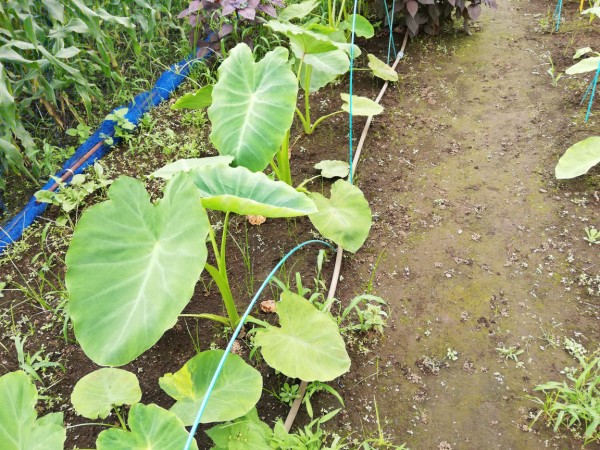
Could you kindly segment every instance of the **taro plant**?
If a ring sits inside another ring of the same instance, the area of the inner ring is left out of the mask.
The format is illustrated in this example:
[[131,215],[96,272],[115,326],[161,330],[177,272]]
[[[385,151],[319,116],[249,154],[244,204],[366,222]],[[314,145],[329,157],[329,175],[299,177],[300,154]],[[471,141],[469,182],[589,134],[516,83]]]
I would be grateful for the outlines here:
[[36,406],[38,399],[38,393],[35,386],[27,375],[22,370],[6,374],[0,377],[0,428],[0,440],[3,449],[12,450],[26,449],[31,450],[62,450],[66,439],[66,433],[63,423],[63,412],[51,413],[41,417],[37,417],[38,413]]
[[[199,317],[215,320],[233,327],[238,323],[239,317],[228,280],[225,251],[230,213],[262,215],[266,217],[293,217],[317,212],[314,202],[302,193],[281,182],[272,181],[262,173],[254,173],[243,167],[231,168],[227,164],[232,158],[222,156],[174,163],[156,172],[155,176],[170,178],[164,190],[163,199],[153,205],[141,181],[125,177],[117,178],[108,191],[109,200],[89,208],[82,216],[76,228],[66,259],[67,267],[66,284],[70,294],[69,307],[77,338],[88,356],[97,363],[105,365],[120,365],[131,361],[153,345],[167,329],[171,328],[192,296],[195,285],[204,267],[213,278],[222,296],[228,317],[201,313]],[[221,239],[218,243],[205,208],[225,212]],[[207,262],[207,238],[214,253],[215,266]],[[187,174],[178,172],[191,168]]]
[[[137,377],[128,371],[114,368],[103,368],[89,374],[80,379],[75,386],[71,398],[74,409],[80,415],[89,419],[106,419],[112,410],[118,418],[120,426],[105,424],[108,429],[101,432],[96,441],[96,448],[100,450],[141,448],[156,448],[172,450],[179,450],[184,446],[187,440],[187,432],[182,421],[172,412],[153,404],[147,405],[139,403],[142,395]],[[120,405],[131,405],[126,420],[124,413],[119,409]],[[197,444],[193,441],[190,449],[197,450]]]
[[[289,40],[293,56],[293,65],[300,85],[304,92],[304,113],[297,107],[296,112],[306,134],[312,134],[320,122],[335,115],[350,111],[347,103],[339,110],[319,118],[313,123],[311,118],[310,103],[310,94],[316,92],[348,71],[350,67],[349,53],[353,53],[354,58],[360,56],[360,49],[356,46],[352,47],[346,42],[347,38],[345,34],[336,28],[326,25],[312,24],[298,25],[290,22],[294,19],[302,19],[316,7],[317,3],[310,0],[299,5],[293,5],[283,10],[278,20],[271,20],[267,24],[272,30],[286,36]],[[354,97],[352,114],[369,116],[379,114],[383,108],[367,98],[359,97]],[[374,30],[368,21],[361,16],[357,16],[357,22],[359,26],[355,29],[356,35],[368,38],[374,36]],[[343,101],[348,102],[348,98],[342,96]],[[288,8],[297,7],[288,13]]]

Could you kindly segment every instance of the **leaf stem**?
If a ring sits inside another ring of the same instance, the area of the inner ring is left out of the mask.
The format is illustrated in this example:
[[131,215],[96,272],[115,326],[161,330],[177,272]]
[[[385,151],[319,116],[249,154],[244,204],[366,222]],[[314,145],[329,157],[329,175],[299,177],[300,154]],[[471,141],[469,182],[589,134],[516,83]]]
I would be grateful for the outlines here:
[[121,427],[123,430],[127,430],[127,428],[124,420],[123,417],[119,411],[118,406],[117,408],[114,404],[113,407],[113,409],[121,425]]

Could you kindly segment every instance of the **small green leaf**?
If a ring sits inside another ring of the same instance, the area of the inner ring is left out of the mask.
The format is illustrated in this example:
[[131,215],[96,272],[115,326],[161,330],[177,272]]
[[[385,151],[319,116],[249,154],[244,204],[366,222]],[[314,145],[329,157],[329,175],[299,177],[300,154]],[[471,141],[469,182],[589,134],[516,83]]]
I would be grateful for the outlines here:
[[255,344],[261,348],[261,352],[267,364],[287,376],[293,378],[298,378],[304,381],[330,381],[347,372],[350,367],[350,360],[337,325],[330,315],[320,311],[304,298],[289,291],[284,291],[281,295],[281,301],[277,306],[280,327],[270,326],[255,333]]
[[199,89],[195,92],[191,93],[187,93],[180,97],[170,108],[174,110],[181,109],[201,109],[209,107],[212,103],[212,97],[213,85],[208,85]]
[[[352,95],[352,116],[372,116],[380,114],[383,110],[383,107],[379,104],[368,98]],[[341,93],[341,97],[344,102],[342,109],[347,112],[350,112],[350,107],[349,102],[350,96],[345,93]]]
[[340,75],[345,74],[349,69],[349,59],[346,53],[342,50],[335,50],[323,53],[307,54],[304,58],[304,63],[301,67],[300,76],[300,82],[301,86],[305,91],[307,90],[306,79],[306,72],[308,66],[311,70],[309,92],[314,93],[334,80]]
[[263,172],[252,172],[244,167],[231,167],[222,165],[217,167],[202,167],[189,172],[190,176],[200,191],[202,198],[202,205],[208,209],[233,212],[242,215],[261,215],[267,217],[295,217],[309,214],[316,211],[313,201],[304,194],[283,182],[270,180]]
[[586,48],[581,48],[577,50],[573,57],[573,59],[577,59],[586,54],[592,52],[592,48],[588,47],[584,47]]
[[[174,414],[153,404],[145,405],[137,403],[131,407],[128,417],[128,424],[130,431],[117,428],[106,430],[100,433],[96,442],[97,450],[147,450],[151,449],[170,450],[180,450],[185,447],[188,437],[188,433],[180,419]],[[190,449],[198,450],[197,442],[193,439]]]
[[95,419],[99,418],[104,419],[110,414],[113,406],[130,405],[138,403],[141,399],[142,394],[137,377],[130,372],[121,369],[113,368],[102,368],[91,373],[80,379],[75,386],[71,397],[71,401],[76,412],[80,415],[89,419]]
[[292,4],[288,6],[284,9],[280,11],[277,17],[277,21],[290,21],[294,19],[301,19],[305,17],[312,11],[320,4],[320,0],[309,0],[296,4]]
[[598,57],[592,57],[584,59],[580,61],[576,64],[566,69],[565,73],[569,75],[584,73],[594,71],[598,69],[600,62],[600,56]]
[[63,413],[50,414],[38,419],[36,408],[38,394],[35,387],[27,375],[21,371],[8,373],[0,378],[0,447],[4,450],[62,450],[66,436],[66,432],[63,426]]
[[170,179],[179,172],[188,172],[194,169],[206,166],[223,165],[228,165],[235,159],[231,156],[216,156],[212,157],[181,159],[168,164],[157,170],[150,175],[151,177],[162,178],[168,180]]
[[271,450],[272,448],[268,443],[273,433],[269,426],[260,420],[255,407],[249,413],[233,422],[220,424],[206,431],[207,435],[211,438],[215,445],[214,450]]
[[371,210],[361,190],[357,187],[344,180],[338,180],[332,186],[330,200],[317,193],[310,194],[318,208],[318,212],[309,215],[311,222],[324,237],[333,241],[347,250],[354,253],[361,247],[367,238],[371,227]]
[[346,161],[330,160],[325,160],[316,164],[314,168],[321,171],[321,176],[325,178],[337,178],[335,177],[343,178],[347,177],[349,173],[349,165]]
[[592,136],[575,144],[568,149],[560,159],[555,169],[555,174],[557,179],[570,179],[585,174],[594,166],[600,162],[600,136]]
[[348,30],[352,30],[353,22],[353,18],[356,17],[354,21],[355,28],[354,29],[356,36],[360,37],[364,37],[368,39],[372,38],[374,35],[374,29],[370,22],[364,17],[358,14],[356,16],[352,14],[348,16],[348,17],[344,23],[345,28]]
[[[230,354],[214,387],[201,421],[203,423],[232,420],[247,414],[256,404],[260,398],[262,389],[262,377],[258,371],[246,363],[242,358],[235,354]],[[171,409],[183,422],[187,426],[192,425],[217,367],[224,352],[220,350],[203,351],[191,359],[178,371],[173,374],[167,374],[158,380],[163,390],[177,401]]]
[[337,46],[328,36],[308,30],[300,26],[294,24],[281,22],[276,20],[271,20],[266,25],[274,31],[286,35],[290,40],[290,46],[294,54],[298,59],[302,59],[306,54],[315,54],[333,51],[337,49]]
[[369,61],[368,66],[372,71],[375,76],[381,79],[394,82],[398,81],[398,73],[388,65],[382,61],[372,54],[368,54]]

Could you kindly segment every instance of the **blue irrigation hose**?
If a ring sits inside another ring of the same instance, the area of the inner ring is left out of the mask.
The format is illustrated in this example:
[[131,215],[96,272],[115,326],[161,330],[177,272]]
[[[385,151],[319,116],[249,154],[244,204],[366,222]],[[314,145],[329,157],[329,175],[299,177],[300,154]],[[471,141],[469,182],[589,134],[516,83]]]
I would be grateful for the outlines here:
[[590,91],[591,91],[590,98],[585,119],[585,122],[587,122],[591,113],[591,110],[595,95],[597,85],[600,75],[600,61],[599,63],[595,75],[587,90],[583,97],[582,102],[583,102]]
[[[172,65],[164,71],[156,81],[152,89],[137,95],[126,107],[128,111],[125,117],[137,127],[142,116],[153,107],[167,99],[186,78],[191,69],[191,64],[195,62],[208,59],[210,54],[197,59],[194,52],[185,59]],[[114,136],[116,123],[115,121],[105,119],[94,133],[82,144],[78,148],[73,156],[67,160],[55,176],[62,179],[66,184],[70,182],[69,178],[82,172],[89,166],[109,152],[112,147],[104,143],[107,136]],[[48,203],[38,202],[34,195],[19,213],[5,223],[0,223],[0,255],[10,245],[20,239],[25,229],[31,225],[48,207]],[[51,178],[41,189],[46,190],[57,190],[57,183]],[[114,138],[115,146],[121,138]],[[113,112],[123,108],[123,106],[118,106]]]
[[352,99],[353,91],[353,76],[354,54],[354,50],[355,30],[357,10],[358,0],[354,0],[352,25],[351,34],[350,61],[350,70],[349,93],[349,182],[353,185],[353,114],[353,103]]
[[184,450],[189,450],[192,443],[201,419],[206,407],[211,394],[223,368],[225,362],[230,352],[235,341],[244,325],[246,320],[259,297],[271,279],[288,258],[300,249],[307,245],[315,243],[322,244],[334,250],[334,247],[325,241],[317,240],[309,240],[298,245],[284,256],[269,274],[253,298],[239,322],[229,342],[217,367],[202,402],[200,406],[193,425],[189,433]]

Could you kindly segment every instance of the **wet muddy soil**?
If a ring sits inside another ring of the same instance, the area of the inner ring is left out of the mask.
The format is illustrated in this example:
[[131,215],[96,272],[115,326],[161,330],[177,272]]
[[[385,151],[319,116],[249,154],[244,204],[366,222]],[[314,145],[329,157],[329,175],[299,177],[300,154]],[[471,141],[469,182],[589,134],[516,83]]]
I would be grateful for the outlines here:
[[[539,423],[530,431],[530,412],[535,405],[525,398],[537,384],[564,378],[560,371],[577,363],[562,347],[565,336],[580,343],[590,351],[598,349],[600,329],[600,299],[578,283],[581,275],[595,276],[600,273],[600,249],[583,240],[585,227],[600,224],[599,169],[575,181],[557,182],[552,174],[558,158],[571,144],[600,131],[598,113],[585,125],[579,99],[591,77],[564,77],[555,88],[547,71],[550,54],[559,73],[571,64],[575,49],[600,43],[599,27],[591,29],[576,15],[576,4],[566,4],[567,18],[559,34],[543,32],[549,2],[500,2],[498,10],[485,11],[478,32],[472,37],[448,35],[435,39],[420,39],[409,44],[408,57],[401,65],[402,81],[384,99],[385,115],[376,118],[359,171],[359,183],[368,193],[377,220],[363,256],[370,253],[368,262],[349,265],[343,275],[349,279],[363,279],[376,270],[376,293],[390,301],[393,320],[379,347],[356,358],[351,374],[345,378],[348,424],[374,430],[375,401],[386,432],[415,449],[506,449],[579,448],[582,444],[565,435],[554,435]],[[520,354],[513,358],[500,350],[512,347]]]

